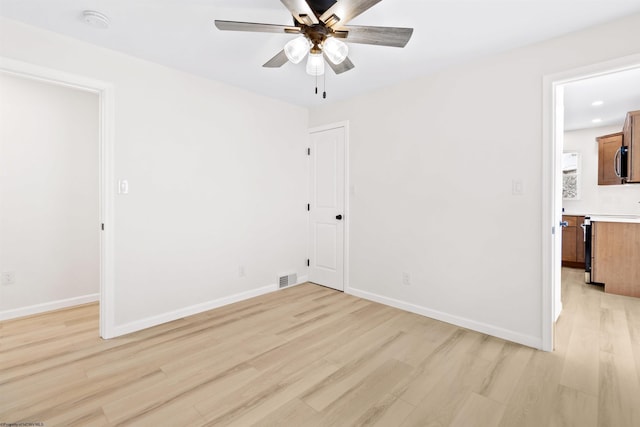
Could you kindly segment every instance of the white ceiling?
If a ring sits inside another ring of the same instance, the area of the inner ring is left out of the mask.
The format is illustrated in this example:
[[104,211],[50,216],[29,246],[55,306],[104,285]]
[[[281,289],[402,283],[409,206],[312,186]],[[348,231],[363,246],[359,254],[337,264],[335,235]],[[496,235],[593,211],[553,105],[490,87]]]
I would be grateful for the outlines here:
[[[631,111],[640,110],[640,68],[633,69],[591,78],[575,82],[565,85],[564,92],[565,118],[565,130],[573,130],[612,125],[619,125],[621,130],[627,112]],[[603,105],[591,105],[600,100]],[[597,119],[601,121],[593,121]]]
[[[214,19],[258,22],[290,25],[292,16],[278,0],[0,0],[0,15],[165,65],[303,106],[313,106],[343,99],[434,71],[472,58],[529,44],[578,30],[640,11],[640,0],[386,0],[351,21],[355,25],[414,27],[416,31],[405,49],[350,44],[350,57],[357,68],[338,76],[329,70],[326,76],[327,100],[314,94],[314,79],[304,73],[304,64],[285,64],[281,69],[264,69],[261,65],[276,54],[292,36],[288,35],[218,31],[213,24]],[[94,29],[83,23],[80,13],[86,9],[97,10],[107,15],[111,22],[109,30]]]

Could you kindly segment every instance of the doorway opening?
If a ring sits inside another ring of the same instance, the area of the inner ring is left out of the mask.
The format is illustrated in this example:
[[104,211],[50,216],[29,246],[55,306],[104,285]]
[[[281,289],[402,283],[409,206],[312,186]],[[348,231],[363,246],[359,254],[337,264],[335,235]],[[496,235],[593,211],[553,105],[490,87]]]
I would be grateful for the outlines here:
[[[554,351],[554,330],[555,324],[562,310],[561,290],[562,276],[561,261],[562,247],[563,167],[562,163],[563,157],[565,125],[565,89],[570,85],[613,74],[640,68],[640,54],[543,77],[543,122],[542,219],[543,230],[542,261],[543,282],[542,291],[542,349],[546,351]],[[580,192],[579,183],[575,190]],[[572,189],[570,196],[575,196]]]
[[[96,95],[98,104],[98,144],[97,151],[98,163],[98,213],[99,217],[95,224],[96,230],[99,236],[99,324],[100,336],[105,339],[113,337],[114,316],[113,271],[113,195],[114,197],[112,162],[113,138],[113,88],[111,84],[56,70],[6,58],[0,57],[0,73],[7,76],[46,84],[61,87],[70,88]],[[29,313],[21,311],[14,317],[46,311],[57,308],[44,305],[36,305],[28,307]],[[46,226],[54,227],[58,225],[53,221]],[[60,199],[54,203],[64,203]]]

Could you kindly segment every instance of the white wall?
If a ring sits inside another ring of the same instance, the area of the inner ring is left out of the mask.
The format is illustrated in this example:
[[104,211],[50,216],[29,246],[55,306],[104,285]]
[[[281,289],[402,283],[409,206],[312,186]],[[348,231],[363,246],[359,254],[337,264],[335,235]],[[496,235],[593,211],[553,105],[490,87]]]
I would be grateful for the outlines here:
[[640,214],[640,184],[598,186],[598,145],[595,137],[622,131],[622,126],[607,126],[594,128],[565,132],[564,137],[564,151],[577,152],[581,154],[581,189],[580,200],[563,200],[563,206],[566,213],[582,215],[595,214]]
[[[114,153],[115,179],[129,179],[130,195],[116,196],[114,226],[115,240],[115,319],[117,334],[174,318],[241,295],[275,289],[277,273],[296,271],[303,277],[306,273],[306,136],[309,113],[304,109],[181,72],[3,18],[0,22],[0,55],[114,84],[115,90],[115,142]],[[239,277],[240,265],[245,267],[246,277]]]
[[15,272],[16,284],[0,287],[0,314],[22,313],[21,309],[37,305],[63,304],[96,299],[99,291],[98,134],[98,98],[95,94],[20,78],[0,72],[0,271]]
[[[542,168],[542,80],[544,75],[640,52],[640,15],[635,15],[606,25],[472,62],[347,101],[312,110],[310,114],[312,127],[343,120],[350,121],[350,179],[353,186],[351,200],[351,249],[350,282],[353,292],[406,307],[423,313],[534,346],[541,346],[542,326],[541,172]],[[523,181],[524,195],[512,195],[513,179]],[[402,272],[409,272],[412,282],[411,286],[402,286]]]

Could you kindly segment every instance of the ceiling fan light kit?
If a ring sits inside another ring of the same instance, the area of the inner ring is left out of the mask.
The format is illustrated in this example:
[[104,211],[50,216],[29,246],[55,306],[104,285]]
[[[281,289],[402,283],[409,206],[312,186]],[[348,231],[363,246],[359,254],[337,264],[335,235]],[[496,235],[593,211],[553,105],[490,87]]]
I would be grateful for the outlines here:
[[293,39],[286,44],[284,48],[285,53],[288,60],[294,64],[298,64],[302,61],[309,51],[311,45],[308,39],[304,36],[300,36],[294,39]]
[[283,49],[262,66],[268,68],[279,68],[287,62],[298,64],[307,56],[306,73],[316,77],[324,74],[325,57],[329,66],[337,75],[354,68],[354,64],[348,58],[348,46],[343,42],[395,47],[404,47],[408,42],[413,32],[413,28],[360,26],[346,26],[348,22],[375,5],[382,0],[280,0],[293,16],[294,26],[216,20],[215,24],[218,29],[226,31],[240,31],[294,34],[300,36],[285,44]]
[[328,59],[336,65],[340,64],[345,60],[348,55],[348,46],[343,42],[332,37],[328,37],[323,44],[323,51],[326,55]]
[[306,67],[306,71],[308,75],[315,76],[319,76],[324,74],[324,61],[322,53],[309,53],[307,62]]

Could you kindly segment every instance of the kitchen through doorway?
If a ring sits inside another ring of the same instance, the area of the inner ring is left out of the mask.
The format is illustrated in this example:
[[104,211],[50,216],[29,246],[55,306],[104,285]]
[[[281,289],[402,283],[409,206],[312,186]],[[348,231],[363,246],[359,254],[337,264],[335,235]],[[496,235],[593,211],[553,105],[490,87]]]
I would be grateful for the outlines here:
[[[562,227],[568,225],[575,233],[564,233],[568,236],[574,236],[576,246],[578,238],[584,239],[582,227],[576,221],[585,214],[596,214],[597,205],[592,187],[597,186],[597,150],[594,134],[622,126],[624,115],[615,113],[613,118],[603,112],[610,109],[601,108],[605,102],[611,106],[622,101],[611,95],[606,101],[597,95],[596,87],[606,87],[605,82],[613,82],[623,77],[623,73],[640,71],[640,54],[582,68],[544,77],[544,97],[543,183],[543,350],[553,351],[555,324],[562,311],[562,254],[572,242],[562,240]],[[583,141],[585,149],[576,149],[576,140]],[[573,266],[580,268],[577,261]],[[619,107],[623,110],[633,107]],[[605,209],[615,209],[608,205]],[[626,92],[634,90],[629,87]]]

